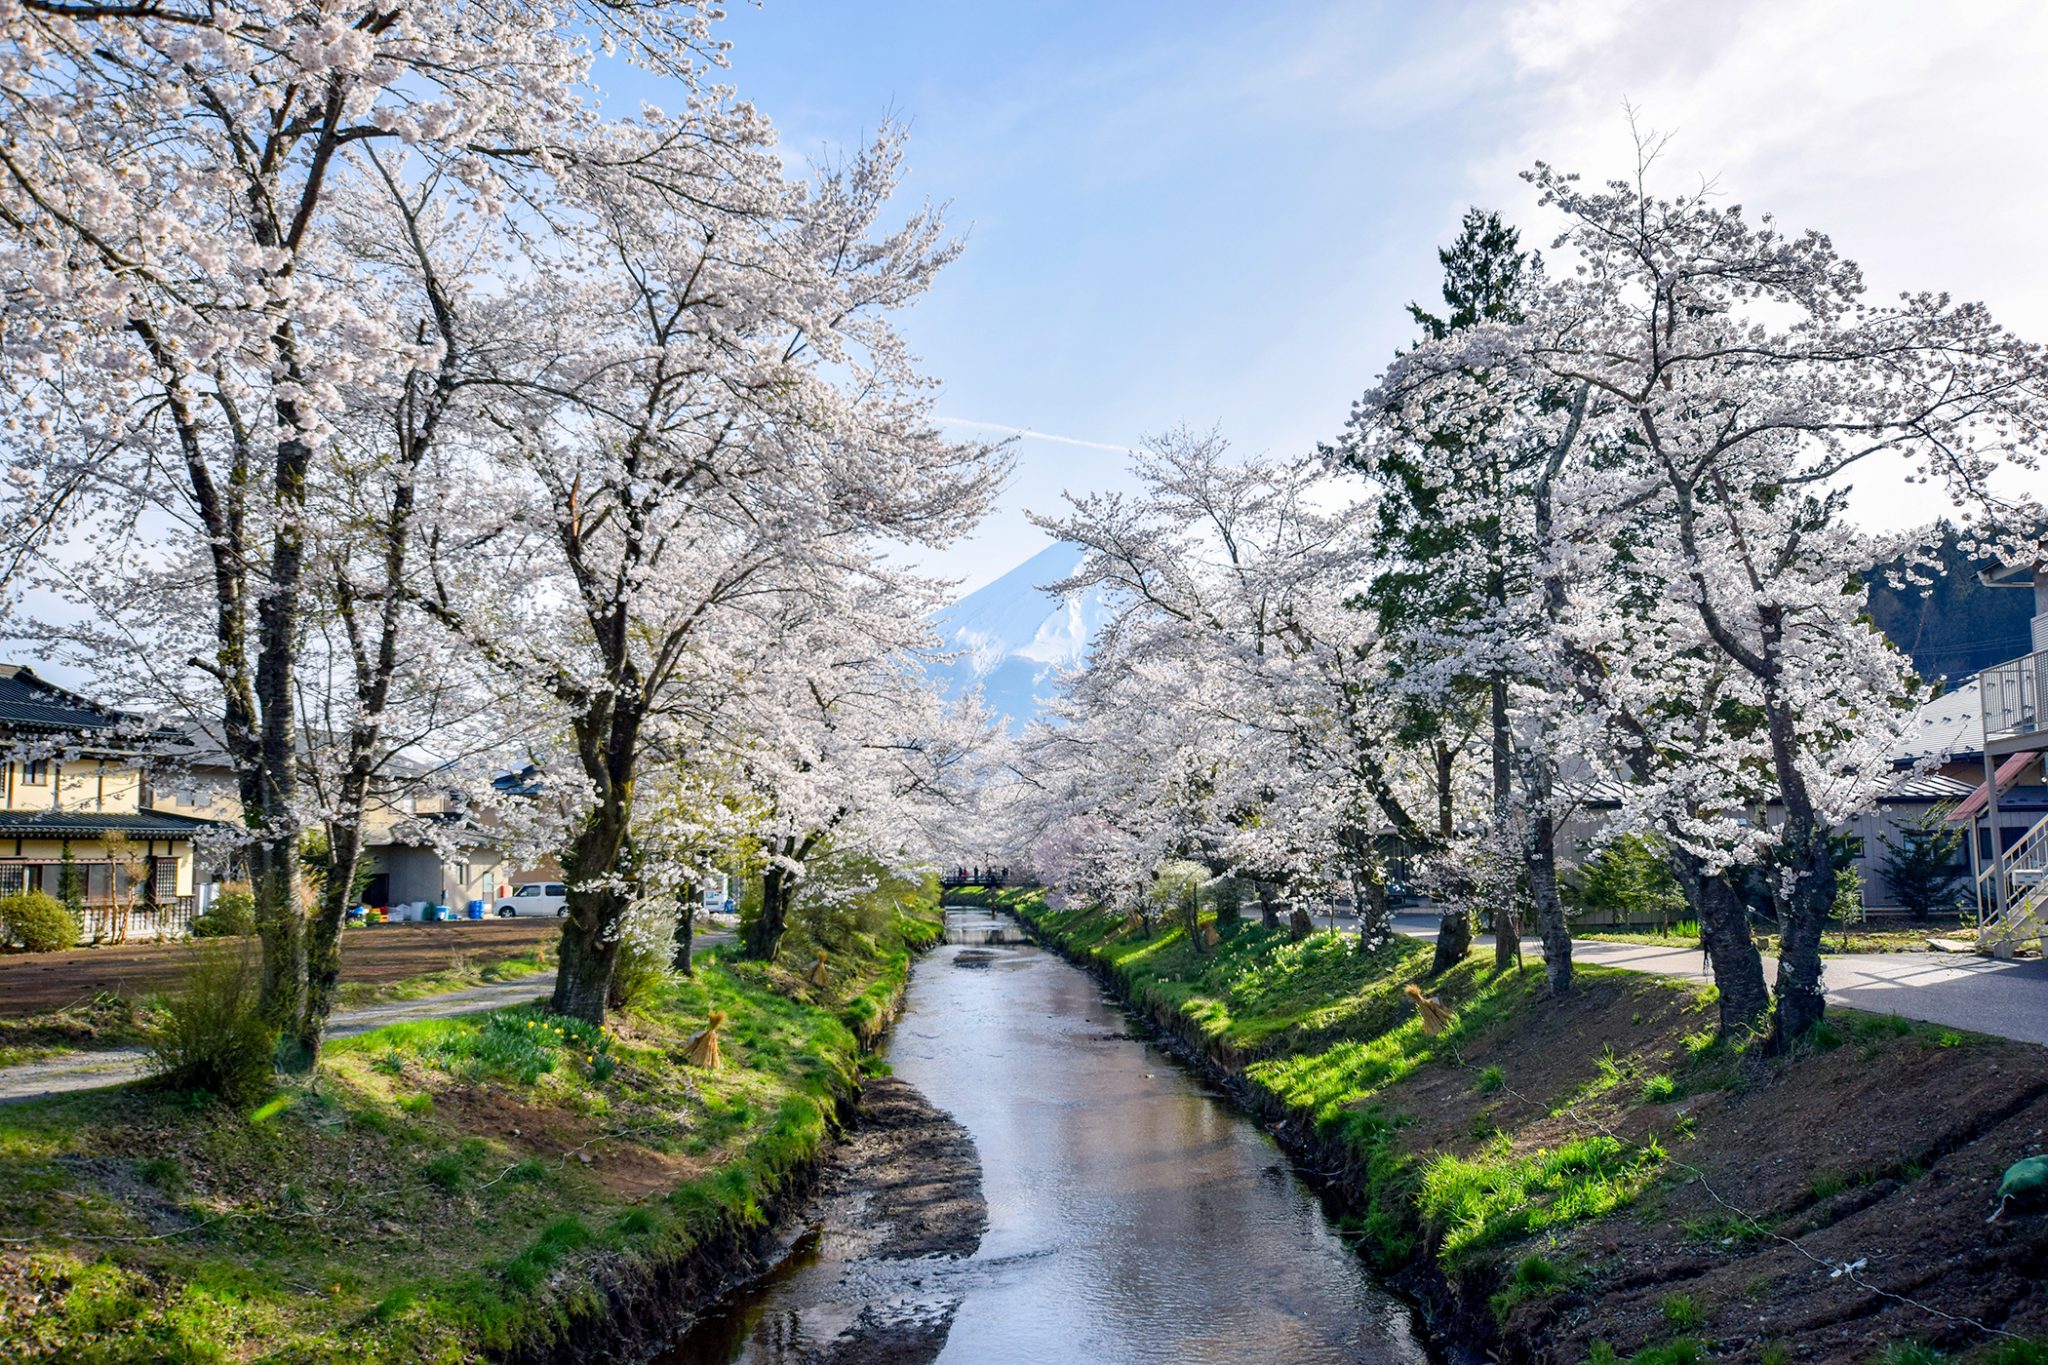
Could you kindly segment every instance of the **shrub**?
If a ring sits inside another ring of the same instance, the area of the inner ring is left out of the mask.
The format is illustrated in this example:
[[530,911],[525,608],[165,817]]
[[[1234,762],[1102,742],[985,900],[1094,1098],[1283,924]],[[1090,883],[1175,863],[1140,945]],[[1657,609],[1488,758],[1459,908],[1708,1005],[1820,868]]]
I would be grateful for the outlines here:
[[235,1105],[251,1103],[269,1088],[277,1033],[259,1015],[259,974],[257,953],[248,938],[226,943],[195,944],[182,989],[162,1002],[158,1021],[149,1033],[150,1070],[171,1087],[210,1094]]
[[1667,1323],[1675,1329],[1682,1331],[1696,1329],[1704,1323],[1706,1315],[1694,1299],[1684,1293],[1671,1293],[1662,1298],[1660,1309]]
[[1489,1065],[1481,1071],[1475,1085],[1475,1090],[1479,1093],[1494,1093],[1504,1088],[1505,1080],[1503,1070],[1498,1065]]
[[81,932],[78,918],[55,898],[40,890],[28,892],[0,899],[0,936],[31,952],[61,951],[76,946]]
[[193,938],[247,937],[255,932],[254,916],[255,904],[252,889],[245,884],[228,884],[213,897],[206,913],[192,919],[189,931]]
[[673,979],[671,968],[672,919],[665,919],[651,931],[643,932],[640,926],[629,924],[620,944],[608,990],[607,1003],[611,1009],[624,1009],[648,998]]

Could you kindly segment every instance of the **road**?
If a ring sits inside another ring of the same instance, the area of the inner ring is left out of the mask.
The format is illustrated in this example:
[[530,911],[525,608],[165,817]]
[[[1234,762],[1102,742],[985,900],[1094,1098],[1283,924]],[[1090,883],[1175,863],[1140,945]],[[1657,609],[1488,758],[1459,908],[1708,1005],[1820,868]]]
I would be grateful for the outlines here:
[[[2048,961],[1999,961],[1973,955],[1920,952],[1829,955],[1823,959],[1823,981],[1832,1004],[2035,1043],[2048,1045]],[[1702,981],[1710,980],[1699,949],[1574,940],[1573,959],[1578,962]],[[1397,930],[1412,937],[1434,937],[1438,925],[1434,913],[1402,913],[1395,916]],[[1540,960],[1540,944],[1524,939],[1531,962]],[[1776,961],[1765,957],[1766,979],[1775,978]],[[1338,927],[1356,926],[1340,914]],[[1491,936],[1481,935],[1474,942],[1491,944]]]

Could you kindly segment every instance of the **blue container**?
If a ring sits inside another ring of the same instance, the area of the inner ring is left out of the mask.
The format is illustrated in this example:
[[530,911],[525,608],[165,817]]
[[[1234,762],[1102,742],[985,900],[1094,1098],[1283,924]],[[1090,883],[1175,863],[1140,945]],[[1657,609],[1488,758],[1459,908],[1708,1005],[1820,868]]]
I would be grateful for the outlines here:
[[467,909],[467,918],[471,920],[482,920],[485,916],[484,901],[477,899],[473,899],[468,902]]

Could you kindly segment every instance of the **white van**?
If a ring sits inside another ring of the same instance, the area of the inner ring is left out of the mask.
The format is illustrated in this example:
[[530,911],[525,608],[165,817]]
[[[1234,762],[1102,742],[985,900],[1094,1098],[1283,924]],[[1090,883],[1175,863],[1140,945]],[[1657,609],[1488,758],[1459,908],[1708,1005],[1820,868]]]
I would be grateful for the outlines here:
[[496,914],[501,917],[528,916],[550,916],[560,917],[566,915],[566,885],[558,883],[528,883],[514,886],[509,896],[500,899],[496,906]]

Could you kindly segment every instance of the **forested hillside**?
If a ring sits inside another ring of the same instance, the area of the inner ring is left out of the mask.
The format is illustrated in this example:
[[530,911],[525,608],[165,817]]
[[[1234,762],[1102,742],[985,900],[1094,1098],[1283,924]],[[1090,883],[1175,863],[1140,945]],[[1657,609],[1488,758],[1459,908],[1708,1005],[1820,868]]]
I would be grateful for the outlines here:
[[1955,529],[1946,526],[1939,553],[1945,572],[1928,586],[1891,586],[1882,570],[1898,564],[1880,565],[1870,580],[1870,610],[1878,626],[1911,657],[1917,671],[1928,680],[1942,679],[1951,686],[1983,668],[2021,654],[2028,648],[2032,598],[2025,590],[1986,587],[1977,577],[1978,563],[1961,550]]

